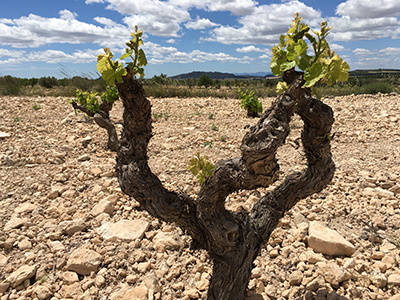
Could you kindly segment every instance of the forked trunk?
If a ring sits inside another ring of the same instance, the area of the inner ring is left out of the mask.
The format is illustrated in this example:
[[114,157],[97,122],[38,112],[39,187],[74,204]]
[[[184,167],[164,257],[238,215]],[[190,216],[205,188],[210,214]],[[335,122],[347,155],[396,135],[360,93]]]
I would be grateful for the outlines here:
[[[284,214],[300,200],[325,188],[332,179],[335,168],[331,157],[329,133],[334,120],[331,108],[320,101],[311,97],[309,89],[302,88],[303,84],[302,74],[290,69],[283,78],[290,85],[289,89],[278,97],[273,104],[263,115],[255,126],[251,127],[243,139],[241,147],[242,154],[239,158],[222,160],[217,163],[213,176],[203,183],[196,200],[185,194],[166,190],[159,179],[151,171],[148,165],[147,146],[152,135],[151,116],[151,103],[146,99],[142,84],[128,73],[123,82],[116,84],[124,106],[124,126],[117,152],[118,156],[116,168],[120,185],[123,192],[135,198],[150,214],[167,222],[173,222],[192,237],[192,248],[206,249],[214,265],[208,293],[208,300],[245,300],[247,286],[250,279],[253,262]],[[307,168],[302,172],[291,174],[276,188],[258,200],[250,212],[245,211],[233,212],[225,209],[225,200],[228,195],[239,190],[251,190],[260,187],[267,187],[278,179],[279,166],[276,157],[276,151],[284,142],[290,130],[289,122],[295,112],[305,121],[301,138],[307,160]]]

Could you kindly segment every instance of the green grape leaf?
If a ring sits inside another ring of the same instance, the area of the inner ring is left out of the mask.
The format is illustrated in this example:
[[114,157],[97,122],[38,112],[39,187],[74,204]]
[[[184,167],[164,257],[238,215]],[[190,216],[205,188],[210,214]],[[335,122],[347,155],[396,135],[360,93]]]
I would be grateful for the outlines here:
[[289,62],[282,63],[280,66],[280,71],[283,72],[284,72],[293,68],[296,66],[296,61],[287,61]]
[[309,68],[304,72],[304,78],[305,82],[304,87],[311,87],[313,86],[325,76],[327,67],[326,65],[320,62],[316,62]]
[[147,66],[147,60],[144,52],[143,49],[139,49],[138,54],[138,65],[141,66]]
[[125,49],[126,51],[126,53],[121,56],[120,59],[122,60],[128,57],[132,56],[133,52],[133,49]]
[[[115,84],[115,80],[119,82],[120,83],[124,82],[123,81],[122,77],[126,75],[127,74],[127,70],[124,67],[122,63],[120,63],[116,69],[115,72],[115,77],[114,82]],[[110,83],[109,85],[111,85]]]
[[327,79],[326,82],[328,85],[332,85],[338,81],[346,81],[348,78],[348,72],[350,68],[348,64],[341,58],[340,59],[339,55],[335,55],[330,61],[329,68],[329,74]]

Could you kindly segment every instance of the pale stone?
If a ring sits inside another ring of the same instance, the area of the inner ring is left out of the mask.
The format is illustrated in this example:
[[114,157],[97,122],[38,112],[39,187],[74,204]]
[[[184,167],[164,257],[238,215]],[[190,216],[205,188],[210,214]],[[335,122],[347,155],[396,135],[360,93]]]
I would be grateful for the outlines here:
[[337,265],[334,261],[330,261],[326,262],[319,262],[316,264],[318,268],[317,272],[324,276],[325,281],[329,283],[334,285],[338,285],[342,282],[351,278],[352,276],[349,272],[344,269],[343,269]]
[[382,243],[382,245],[380,247],[380,251],[384,253],[388,253],[391,252],[391,251],[396,249],[396,245],[395,245],[391,243],[386,240],[385,239]]
[[396,195],[400,194],[400,184],[397,184],[393,186],[388,190],[391,192],[395,195]]
[[4,231],[8,231],[12,229],[14,229],[20,227],[26,223],[27,223],[28,219],[26,218],[22,218],[22,219],[17,217],[17,215],[12,215],[10,220],[6,223],[3,229]]
[[156,234],[157,235],[153,238],[153,242],[155,245],[155,249],[159,252],[163,252],[166,250],[175,250],[182,249],[185,245],[185,244],[182,238],[177,234],[171,232],[163,233],[165,232],[160,232]]
[[324,288],[326,284],[323,276],[321,275],[319,275],[319,276],[310,282],[306,285],[306,290],[312,291],[316,291],[321,288]]
[[0,138],[6,138],[10,137],[10,134],[9,134],[5,132],[1,132],[0,130]]
[[94,176],[99,177],[102,173],[103,172],[100,168],[96,167],[94,168],[93,169],[92,167],[91,172]]
[[33,292],[39,300],[44,300],[49,299],[52,295],[53,294],[47,287],[42,285],[39,285],[35,287]]
[[384,274],[378,273],[371,276],[370,279],[373,285],[380,288],[385,287],[388,282],[388,280]]
[[83,293],[83,291],[79,282],[76,282],[71,285],[64,285],[61,287],[60,294],[65,298],[72,299],[79,299],[79,298]]
[[132,284],[136,283],[138,279],[137,275],[131,274],[126,277],[126,282],[130,284]]
[[[10,283],[8,282],[0,282],[0,294],[5,293],[10,286]],[[5,299],[7,300],[9,298]]]
[[74,251],[70,256],[67,263],[67,269],[75,272],[81,275],[89,275],[93,272],[96,272],[102,261],[101,255],[96,252],[92,250],[83,248],[79,248]]
[[294,271],[291,275],[290,273],[289,280],[289,284],[292,285],[298,285],[302,282],[303,278],[303,274],[302,272],[297,270],[298,271]]
[[72,189],[68,190],[61,194],[63,195],[60,195],[64,198],[76,198],[78,196],[78,192],[74,190],[70,190]]
[[96,230],[106,240],[117,241],[115,240],[132,241],[138,239],[142,239],[143,235],[147,230],[149,226],[149,222],[141,219],[136,220],[121,220],[116,223],[106,222]]
[[29,213],[33,211],[34,211],[37,206],[31,203],[22,203],[24,204],[20,204],[14,211],[16,213]]
[[51,190],[47,197],[50,199],[54,199],[58,197],[59,197],[60,193],[58,190]]
[[390,191],[378,187],[376,188],[372,188],[368,187],[363,190],[363,194],[366,196],[376,196],[382,198],[389,198],[395,195],[394,194],[394,193]]
[[309,232],[309,236],[308,241],[309,247],[313,248],[315,252],[317,252],[329,255],[336,256],[342,255],[345,256],[351,256],[355,251],[355,247],[349,242],[343,238],[340,234],[333,230],[328,228],[317,222],[314,221],[310,223]]
[[95,278],[95,285],[98,287],[100,287],[105,284],[106,280],[105,279],[102,275],[97,275]]
[[28,266],[26,265],[21,267],[8,276],[5,281],[7,282],[14,288],[26,280],[32,278],[36,273],[37,267],[35,266]]
[[64,234],[67,234],[71,236],[75,233],[81,231],[85,229],[86,227],[85,221],[82,219],[76,219],[74,220],[64,221],[59,224],[58,226],[58,230]]
[[1,253],[0,254],[0,267],[2,267],[6,265],[8,261],[8,257],[4,255]]
[[183,292],[184,295],[189,297],[191,299],[199,299],[199,293],[197,289],[193,288],[186,290]]
[[122,288],[110,295],[110,300],[148,300],[148,291],[147,287],[143,284],[139,286],[134,288],[130,288],[129,285],[123,285]]
[[387,300],[400,300],[400,295],[396,295],[391,297]]
[[62,278],[64,283],[68,285],[70,285],[76,282],[79,282],[78,274],[75,272],[67,271],[63,273]]
[[90,156],[87,154],[83,154],[85,155],[80,156],[77,160],[81,162],[90,160]]
[[33,248],[31,243],[28,239],[24,239],[22,240],[18,243],[18,248],[23,251],[29,249]]
[[61,243],[63,242],[57,241],[48,241],[48,245],[52,251],[52,252],[63,251],[65,248],[63,244]]
[[297,228],[293,229],[291,233],[295,241],[303,241],[306,237],[308,233],[309,225],[309,224],[305,222],[302,222],[297,225]]
[[390,276],[389,274],[388,280],[388,284],[392,284],[395,285],[400,286],[400,274],[391,274]]
[[101,214],[104,213],[106,213],[110,215],[114,212],[114,204],[110,201],[106,200],[108,199],[106,198],[102,200],[97,204],[95,205],[91,211],[91,215],[96,217]]

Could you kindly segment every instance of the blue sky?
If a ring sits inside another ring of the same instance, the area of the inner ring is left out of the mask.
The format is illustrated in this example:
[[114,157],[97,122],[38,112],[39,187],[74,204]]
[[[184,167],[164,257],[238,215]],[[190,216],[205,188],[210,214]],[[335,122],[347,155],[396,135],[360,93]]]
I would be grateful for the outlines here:
[[226,0],[22,0],[0,0],[0,76],[9,75],[25,78],[48,76],[62,77],[66,74],[70,76],[96,76],[96,55],[103,52],[103,47],[110,47],[117,58],[124,52],[125,43],[130,37],[130,33],[136,24],[144,31],[144,47],[149,63],[145,70],[147,78],[163,73],[170,76],[193,71],[217,71],[235,73],[270,72],[271,46],[278,43],[279,36],[287,31],[295,13],[299,12],[305,22],[316,29],[323,20],[334,26],[329,37],[330,46],[348,62],[352,70],[383,68],[400,69],[400,0],[349,0],[345,1],[325,0],[284,1]]

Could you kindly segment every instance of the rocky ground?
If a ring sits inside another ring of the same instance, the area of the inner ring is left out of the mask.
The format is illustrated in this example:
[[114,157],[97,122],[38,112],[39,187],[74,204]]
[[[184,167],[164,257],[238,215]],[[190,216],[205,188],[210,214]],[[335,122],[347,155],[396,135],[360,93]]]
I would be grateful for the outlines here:
[[[138,207],[138,203],[121,192],[114,172],[115,154],[105,148],[106,132],[80,115],[76,115],[64,97],[0,97],[0,300],[53,299],[164,299],[205,299],[212,268],[206,252],[189,250],[190,239],[172,224],[166,224],[151,217]],[[400,95],[392,94],[337,97],[323,100],[335,110],[332,150],[337,170],[331,185],[320,193],[301,201],[284,217],[257,259],[249,287],[249,299],[400,299],[400,207]],[[188,161],[198,150],[215,162],[222,158],[239,156],[239,146],[248,124],[253,124],[258,120],[247,118],[237,99],[152,99],[155,134],[149,148],[150,164],[153,171],[169,189],[183,191],[194,196],[200,188],[196,180],[187,170]],[[282,177],[305,166],[298,140],[303,121],[295,117],[291,124],[291,134],[278,153]],[[248,209],[272,187],[255,191],[241,191],[230,196],[226,205],[233,210],[243,207]],[[112,121],[121,122],[121,102],[112,110]],[[265,109],[273,99],[262,99]]]

